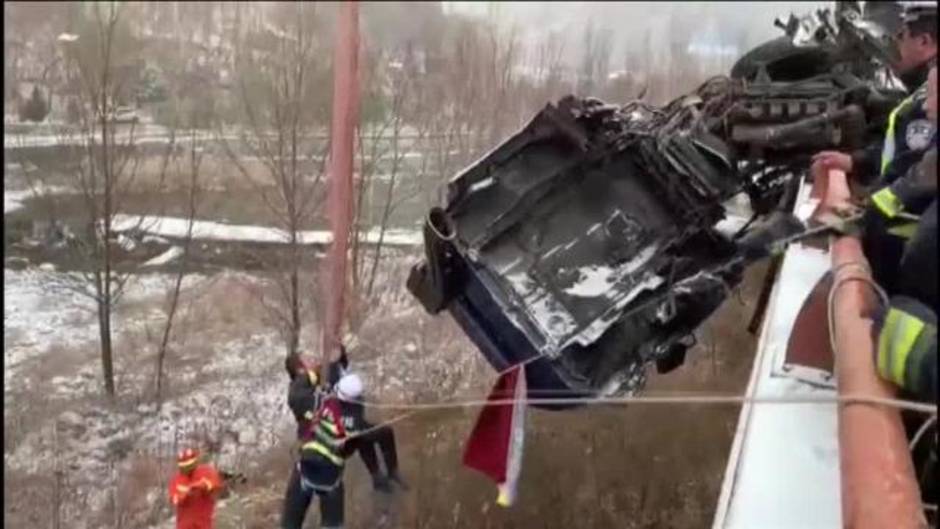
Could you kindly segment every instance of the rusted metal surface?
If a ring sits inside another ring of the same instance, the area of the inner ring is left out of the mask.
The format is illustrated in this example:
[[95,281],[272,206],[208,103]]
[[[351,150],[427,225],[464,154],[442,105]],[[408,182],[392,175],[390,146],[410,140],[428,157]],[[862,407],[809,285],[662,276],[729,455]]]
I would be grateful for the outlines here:
[[326,299],[321,337],[321,349],[324,361],[338,358],[344,311],[350,226],[352,217],[352,192],[354,133],[358,118],[359,97],[358,78],[358,55],[359,45],[358,22],[358,2],[343,2],[338,7],[339,14],[334,54],[334,85],[329,181],[328,209],[333,240],[325,266],[321,291]]
[[[920,504],[920,496],[901,418],[898,410],[884,406],[854,403],[841,406],[838,415],[842,513],[843,526],[854,529],[883,528],[918,528],[927,526]],[[839,394],[880,398],[895,397],[895,388],[879,378],[875,371],[872,315],[878,301],[871,287],[861,280],[842,282],[848,277],[870,279],[867,270],[853,264],[867,266],[858,238],[842,237],[833,241],[831,248],[834,281],[838,288],[833,298],[836,377]],[[844,173],[832,171],[829,176],[828,188],[822,202],[828,207],[845,203],[850,195]]]
[[827,304],[829,291],[832,285],[832,273],[828,273],[821,278],[805,300],[795,321],[787,346],[785,361],[786,365],[796,365],[810,367],[827,373],[832,374],[834,360],[830,345],[827,312]]

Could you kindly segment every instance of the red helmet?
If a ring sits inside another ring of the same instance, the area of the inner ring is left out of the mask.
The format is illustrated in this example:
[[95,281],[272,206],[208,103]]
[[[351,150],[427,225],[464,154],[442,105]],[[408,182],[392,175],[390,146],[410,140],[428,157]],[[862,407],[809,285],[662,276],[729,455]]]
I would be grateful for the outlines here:
[[179,468],[184,469],[188,469],[194,467],[198,461],[199,453],[197,450],[191,448],[187,448],[182,450],[178,453],[177,462]]

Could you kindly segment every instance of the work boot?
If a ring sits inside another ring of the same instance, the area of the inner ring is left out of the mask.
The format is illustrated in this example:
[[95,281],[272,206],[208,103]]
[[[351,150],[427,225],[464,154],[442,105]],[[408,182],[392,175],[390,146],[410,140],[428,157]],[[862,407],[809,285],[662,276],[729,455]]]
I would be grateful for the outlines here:
[[388,478],[380,473],[376,473],[378,474],[373,475],[373,487],[375,491],[388,494],[392,493],[392,487],[389,478]]
[[395,471],[390,473],[389,477],[389,481],[394,482],[399,489],[403,491],[408,491],[410,487],[409,487],[407,483],[401,476],[397,471]]

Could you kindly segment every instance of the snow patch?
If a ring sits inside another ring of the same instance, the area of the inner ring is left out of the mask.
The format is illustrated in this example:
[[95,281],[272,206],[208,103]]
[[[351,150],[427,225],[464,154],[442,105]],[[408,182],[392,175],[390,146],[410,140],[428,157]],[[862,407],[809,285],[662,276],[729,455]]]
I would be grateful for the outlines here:
[[30,189],[22,190],[4,190],[4,215],[8,214],[23,208],[23,202],[29,199],[56,194],[61,194],[68,193],[70,189],[60,186],[40,186],[35,190]]
[[[223,224],[215,221],[195,220],[192,227],[192,239],[197,240],[207,240],[231,242],[286,244],[290,242],[290,232],[276,228],[260,226]],[[113,217],[112,228],[114,232],[140,231],[153,235],[170,238],[181,239],[186,238],[190,220],[185,218],[118,214]],[[387,229],[383,236],[380,229],[374,228],[362,234],[363,241],[369,244],[377,244],[380,239],[385,246],[419,246],[424,243],[420,230]],[[298,232],[299,243],[305,245],[326,245],[332,243],[332,233],[324,230],[310,230]]]
[[651,275],[636,285],[609,310],[605,316],[595,320],[588,325],[578,334],[568,340],[563,347],[567,347],[570,343],[575,342],[587,346],[596,341],[618,317],[621,310],[631,301],[644,291],[655,289],[664,282],[663,278],[655,275]]
[[479,181],[470,186],[469,193],[474,193],[481,190],[491,187],[495,182],[494,177],[489,177]]
[[574,285],[564,290],[565,294],[578,297],[596,297],[609,292],[613,281],[613,270],[605,266],[590,266],[579,269],[579,278]]
[[159,255],[145,262],[140,266],[145,267],[158,267],[170,263],[183,255],[184,251],[180,246],[172,246],[171,248]]

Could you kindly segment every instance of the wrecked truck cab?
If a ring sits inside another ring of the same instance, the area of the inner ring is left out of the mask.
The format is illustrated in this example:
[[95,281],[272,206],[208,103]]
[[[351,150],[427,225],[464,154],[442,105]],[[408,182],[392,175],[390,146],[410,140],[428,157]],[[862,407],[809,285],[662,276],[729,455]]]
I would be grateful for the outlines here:
[[[425,260],[411,269],[407,287],[432,315],[447,310],[498,371],[525,362],[530,398],[559,398],[628,392],[641,387],[648,364],[664,371],[681,364],[696,328],[715,311],[740,279],[744,268],[805,227],[790,214],[796,191],[813,155],[822,150],[852,151],[879,140],[890,112],[905,95],[889,75],[893,44],[875,12],[861,14],[852,2],[834,11],[812,14],[784,26],[790,43],[757,49],[741,58],[729,76],[714,76],[694,91],[658,108],[636,100],[620,108],[592,98],[567,97],[542,109],[526,126],[449,181],[446,202],[429,213],[424,226]],[[746,193],[753,216],[741,228],[729,234],[718,224],[726,216],[722,205],[740,192]],[[807,51],[826,60],[806,60]]]
[[560,399],[630,391],[643,383],[646,364],[659,360],[662,366],[679,364],[692,332],[725,298],[728,288],[738,282],[741,270],[725,265],[735,254],[735,244],[710,227],[725,217],[721,203],[740,191],[726,147],[690,132],[663,139],[645,132],[654,116],[569,97],[542,110],[526,127],[449,181],[446,206],[430,210],[424,228],[426,259],[412,270],[407,286],[430,313],[447,310],[497,371],[525,362],[529,397]]

